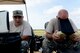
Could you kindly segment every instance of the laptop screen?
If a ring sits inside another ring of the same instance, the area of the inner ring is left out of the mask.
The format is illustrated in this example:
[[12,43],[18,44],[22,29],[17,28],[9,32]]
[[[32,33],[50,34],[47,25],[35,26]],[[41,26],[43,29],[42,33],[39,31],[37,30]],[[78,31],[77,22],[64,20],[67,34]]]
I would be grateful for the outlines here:
[[9,15],[8,11],[0,11],[0,33],[3,32],[8,32],[9,30]]

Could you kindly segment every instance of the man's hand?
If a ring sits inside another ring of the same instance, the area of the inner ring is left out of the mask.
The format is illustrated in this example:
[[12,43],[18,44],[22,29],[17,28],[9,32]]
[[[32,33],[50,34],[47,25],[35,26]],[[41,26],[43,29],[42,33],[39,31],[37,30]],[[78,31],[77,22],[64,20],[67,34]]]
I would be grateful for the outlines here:
[[76,32],[70,36],[70,38],[73,42],[80,41],[80,31],[78,32]]
[[59,31],[55,31],[52,35],[53,40],[59,40],[60,38],[60,36],[56,33]]
[[61,42],[62,41],[66,38],[66,35],[60,31],[55,31],[52,36],[53,40]]
[[21,36],[21,39],[24,40],[29,40],[30,37],[28,36]]
[[80,41],[80,36],[75,36],[74,41]]

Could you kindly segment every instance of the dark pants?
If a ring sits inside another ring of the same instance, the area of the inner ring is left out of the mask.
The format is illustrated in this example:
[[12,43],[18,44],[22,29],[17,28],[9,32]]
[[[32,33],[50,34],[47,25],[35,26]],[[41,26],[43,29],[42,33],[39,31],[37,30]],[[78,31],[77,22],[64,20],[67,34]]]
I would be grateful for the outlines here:
[[21,41],[21,53],[28,53],[29,46],[27,41]]
[[43,49],[42,53],[52,53],[52,51],[57,51],[57,53],[80,53],[80,42],[76,42],[75,44],[71,44],[70,46],[66,47],[66,44],[60,44],[54,41],[53,42],[51,41],[48,42],[48,40],[44,46],[43,44]]

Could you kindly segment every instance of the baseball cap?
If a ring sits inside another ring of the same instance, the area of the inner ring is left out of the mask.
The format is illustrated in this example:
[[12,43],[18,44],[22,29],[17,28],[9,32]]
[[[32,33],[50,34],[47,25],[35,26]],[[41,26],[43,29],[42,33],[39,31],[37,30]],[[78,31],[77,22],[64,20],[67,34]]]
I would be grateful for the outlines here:
[[23,16],[23,12],[20,10],[17,10],[13,11],[13,16]]

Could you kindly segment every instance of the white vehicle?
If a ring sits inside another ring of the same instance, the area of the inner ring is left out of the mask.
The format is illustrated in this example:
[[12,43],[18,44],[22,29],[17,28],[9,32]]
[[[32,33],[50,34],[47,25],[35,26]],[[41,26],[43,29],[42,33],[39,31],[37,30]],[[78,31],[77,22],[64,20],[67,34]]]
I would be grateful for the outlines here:
[[[6,7],[4,7],[6,5],[7,6],[8,5],[9,6],[10,5],[11,7],[16,7],[17,8],[16,10],[20,8],[17,7],[16,6],[20,6],[20,5],[23,5],[25,9],[26,12],[27,12],[27,9],[26,9],[26,4],[24,0],[0,0],[0,5],[3,6],[3,8],[5,8],[4,10],[0,10],[0,53],[2,52],[2,53],[5,53],[6,52],[6,53],[21,53],[20,45],[21,46],[21,38],[20,38],[20,33],[14,32],[13,33],[9,32],[9,21],[10,21],[10,16],[12,15],[10,13],[13,13],[8,11],[6,8]],[[26,17],[27,17],[27,14],[26,14]],[[28,19],[26,18],[28,20]],[[15,6],[14,5],[15,5]],[[15,10],[15,9],[14,10]]]

